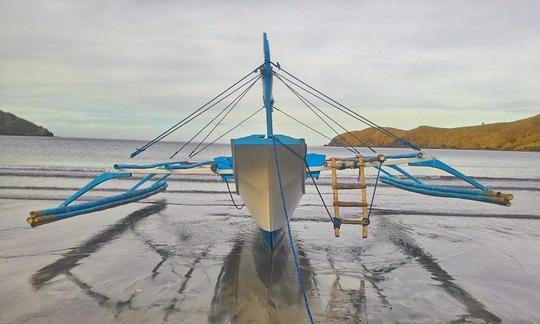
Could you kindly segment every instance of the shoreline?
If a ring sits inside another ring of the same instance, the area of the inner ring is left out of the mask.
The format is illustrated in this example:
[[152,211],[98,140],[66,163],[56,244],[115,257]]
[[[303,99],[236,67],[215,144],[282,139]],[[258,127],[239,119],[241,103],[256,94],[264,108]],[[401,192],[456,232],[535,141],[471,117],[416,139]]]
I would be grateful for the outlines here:
[[[539,154],[540,150],[523,150],[507,149],[485,148],[471,148],[449,147],[434,147],[426,146],[421,148],[422,150],[427,149],[451,150],[455,150],[478,151],[483,151],[506,152],[535,152]],[[394,146],[371,146],[376,148],[393,149],[409,149],[405,147]],[[324,144],[323,147],[345,147],[341,145],[329,144]],[[362,148],[366,146],[353,146],[356,148]]]

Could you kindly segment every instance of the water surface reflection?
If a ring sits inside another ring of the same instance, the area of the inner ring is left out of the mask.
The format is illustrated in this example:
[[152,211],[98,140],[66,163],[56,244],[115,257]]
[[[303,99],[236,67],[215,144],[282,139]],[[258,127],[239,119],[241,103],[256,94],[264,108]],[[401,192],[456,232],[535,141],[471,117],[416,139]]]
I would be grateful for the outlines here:
[[[298,283],[295,267],[288,240],[285,238],[277,248],[271,253],[258,236],[240,237],[235,243],[229,254],[225,258],[222,268],[216,283],[208,321],[214,323],[243,322],[273,323],[286,322],[299,323],[306,322],[307,318],[304,301]],[[316,311],[316,277],[314,271],[302,250],[302,245],[298,245],[299,262],[305,289],[309,297],[312,310]]]

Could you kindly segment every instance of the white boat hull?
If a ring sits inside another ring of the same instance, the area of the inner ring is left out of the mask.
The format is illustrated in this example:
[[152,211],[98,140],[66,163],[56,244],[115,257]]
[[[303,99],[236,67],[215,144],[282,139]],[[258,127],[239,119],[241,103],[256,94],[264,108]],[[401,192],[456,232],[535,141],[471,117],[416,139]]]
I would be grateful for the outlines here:
[[233,162],[237,193],[241,195],[245,204],[258,226],[262,230],[266,240],[271,246],[275,245],[282,228],[286,225],[286,216],[291,217],[305,192],[305,166],[304,162],[306,147],[303,139],[295,139],[277,134],[278,141],[274,144],[273,139],[264,138],[264,136],[255,135],[239,139],[232,140]]

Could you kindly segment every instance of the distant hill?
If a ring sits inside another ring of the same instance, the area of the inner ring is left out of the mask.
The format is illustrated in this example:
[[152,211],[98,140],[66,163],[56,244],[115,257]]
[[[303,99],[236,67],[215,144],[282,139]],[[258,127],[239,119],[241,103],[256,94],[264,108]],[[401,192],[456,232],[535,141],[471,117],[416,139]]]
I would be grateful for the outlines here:
[[11,135],[34,136],[55,136],[50,131],[43,127],[35,124],[24,119],[18,117],[13,114],[6,112],[0,111],[0,135]]
[[[540,151],[540,114],[536,116],[512,122],[488,124],[475,126],[452,128],[442,128],[423,126],[410,130],[404,130],[392,128],[384,128],[391,132],[410,141],[420,147],[427,148],[467,149],[482,150],[503,150],[526,151]],[[364,146],[355,137],[374,147],[399,147],[403,146],[391,138],[372,128],[368,128],[363,130],[350,132],[355,136],[346,133],[342,135],[348,142],[356,146]],[[340,137],[335,136],[328,145],[336,146],[343,142]]]

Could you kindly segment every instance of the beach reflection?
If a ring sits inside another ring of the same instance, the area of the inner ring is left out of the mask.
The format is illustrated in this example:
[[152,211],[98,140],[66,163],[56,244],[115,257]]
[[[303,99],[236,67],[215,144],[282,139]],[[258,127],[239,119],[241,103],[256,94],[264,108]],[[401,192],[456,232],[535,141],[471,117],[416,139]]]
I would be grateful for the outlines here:
[[[288,240],[284,238],[278,248],[273,251],[269,250],[258,236],[240,238],[235,243],[229,254],[225,258],[221,271],[217,280],[208,321],[214,323],[243,322],[272,323],[281,323],[285,322],[302,323],[307,321],[307,315],[303,298],[298,283],[295,267]],[[297,245],[299,260],[304,286],[312,308],[317,308],[316,283],[315,273],[309,262],[304,256],[301,245]]]

